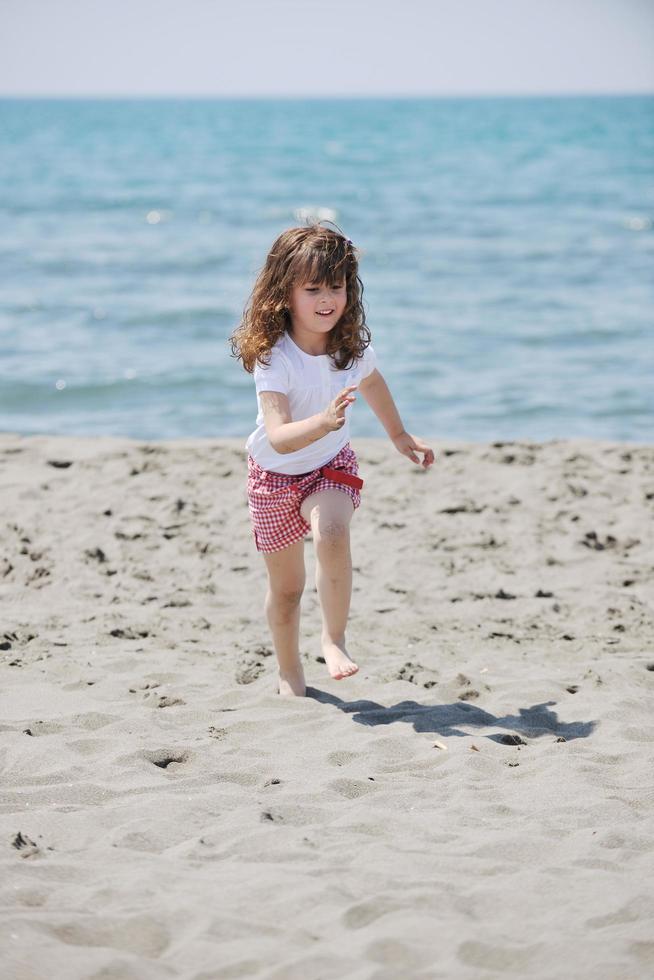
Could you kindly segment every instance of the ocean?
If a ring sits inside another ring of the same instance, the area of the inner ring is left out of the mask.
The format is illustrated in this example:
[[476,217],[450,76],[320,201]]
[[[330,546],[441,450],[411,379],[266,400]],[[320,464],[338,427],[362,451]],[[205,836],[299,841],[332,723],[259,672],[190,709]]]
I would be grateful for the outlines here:
[[[280,231],[314,216],[334,219],[360,250],[367,318],[378,360],[408,431],[425,439],[480,441],[581,437],[652,443],[654,415],[654,96],[409,99],[217,100],[0,100],[0,430],[29,434],[120,435],[149,440],[185,437],[245,437],[254,427],[256,404],[253,379],[232,356],[228,342],[271,243]],[[351,436],[386,436],[378,419],[359,397],[351,420]]]

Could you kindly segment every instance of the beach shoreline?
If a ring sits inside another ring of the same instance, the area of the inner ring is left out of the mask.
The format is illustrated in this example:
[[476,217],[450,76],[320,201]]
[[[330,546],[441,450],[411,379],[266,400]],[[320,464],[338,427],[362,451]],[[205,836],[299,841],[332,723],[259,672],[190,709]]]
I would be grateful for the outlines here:
[[146,440],[0,433],[0,667],[4,755],[1,962],[6,976],[125,977],[452,978],[502,975],[603,980],[645,975],[654,965],[649,814],[654,670],[654,446],[588,439],[478,443],[423,437],[437,454],[429,472],[397,453],[387,438],[352,438],[365,488],[351,527],[353,589],[347,645],[362,669],[352,679],[334,681],[319,660],[320,621],[311,535],[306,538],[300,646],[308,687],[306,699],[276,697],[275,659],[263,610],[267,573],[248,524],[245,438]]

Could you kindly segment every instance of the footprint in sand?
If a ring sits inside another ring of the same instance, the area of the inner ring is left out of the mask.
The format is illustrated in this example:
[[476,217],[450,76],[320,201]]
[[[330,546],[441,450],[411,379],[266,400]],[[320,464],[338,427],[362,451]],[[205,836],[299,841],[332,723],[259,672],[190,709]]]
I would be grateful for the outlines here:
[[464,701],[475,699],[479,697],[479,692],[471,686],[472,682],[466,675],[459,673],[456,678],[456,683],[464,688],[458,694],[456,699]]
[[110,915],[105,913],[102,918],[93,916],[92,920],[75,922],[71,919],[61,924],[43,924],[43,934],[62,948],[71,947],[76,951],[86,946],[93,951],[104,948],[115,952],[125,952],[135,957],[142,957],[147,961],[156,961],[171,947],[172,935],[168,928],[156,920],[154,916],[143,914],[130,914]]
[[113,637],[127,639],[136,639],[145,638],[150,635],[148,630],[142,628],[128,627],[126,628],[116,628],[110,631],[109,635]]
[[357,799],[367,795],[376,790],[368,781],[349,779],[338,779],[332,781],[328,784],[328,788],[339,794],[341,796],[347,799]]
[[136,693],[139,691],[144,691],[146,692],[145,696],[147,697],[153,690],[161,686],[161,682],[147,682],[137,687],[133,687],[129,688],[129,693]]
[[484,943],[472,940],[468,940],[460,944],[457,951],[458,960],[467,966],[488,971],[506,972],[524,976],[528,974],[533,961],[542,951],[542,944],[533,944],[529,946],[512,946]]
[[156,705],[157,708],[163,708],[178,705],[183,705],[187,703],[181,698],[172,696],[165,695],[161,695],[158,697],[158,701]]
[[146,750],[142,752],[142,757],[159,768],[166,769],[173,764],[175,767],[185,764],[190,760],[190,755],[187,751],[179,750],[159,749],[161,750]]
[[342,920],[345,927],[354,930],[363,928],[374,922],[382,916],[397,910],[399,906],[386,901],[382,899],[374,899],[351,906],[343,913]]
[[222,740],[228,736],[228,730],[224,728],[219,728],[211,725],[208,729],[208,733],[211,738],[218,740]]
[[261,822],[276,822],[283,823],[284,819],[282,815],[271,811],[262,811],[260,817]]
[[66,726],[55,723],[38,720],[30,724],[29,727],[23,730],[24,734],[35,737],[56,734],[66,730]]
[[136,693],[143,691],[143,698],[158,708],[163,708],[178,705],[182,705],[186,703],[182,698],[167,694],[155,693],[155,689],[161,686],[160,682],[148,682],[136,688],[129,688],[129,693]]
[[416,685],[429,689],[438,684],[438,676],[437,672],[414,662],[408,661],[392,676],[392,679],[403,680]]
[[237,683],[243,685],[252,683],[257,680],[266,669],[264,662],[260,659],[256,658],[251,658],[244,661],[237,667],[235,678]]
[[[44,856],[44,851],[42,847],[20,831],[19,830],[12,841],[12,846],[18,850],[22,858],[30,858],[40,856]],[[55,850],[51,846],[44,849],[47,850]]]

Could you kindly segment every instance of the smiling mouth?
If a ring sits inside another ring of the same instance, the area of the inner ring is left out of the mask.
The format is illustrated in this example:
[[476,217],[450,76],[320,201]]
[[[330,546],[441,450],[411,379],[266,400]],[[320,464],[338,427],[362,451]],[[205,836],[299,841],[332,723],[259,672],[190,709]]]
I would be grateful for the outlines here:
[[327,316],[331,315],[335,312],[332,308],[331,310],[324,311],[317,311],[317,315],[322,316]]

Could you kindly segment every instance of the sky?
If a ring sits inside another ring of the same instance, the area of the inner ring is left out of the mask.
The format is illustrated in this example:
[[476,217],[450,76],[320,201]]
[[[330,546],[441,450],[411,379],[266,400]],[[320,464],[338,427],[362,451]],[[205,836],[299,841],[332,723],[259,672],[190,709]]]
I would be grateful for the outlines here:
[[0,95],[93,96],[406,96],[507,95],[654,92],[654,0],[0,0]]

